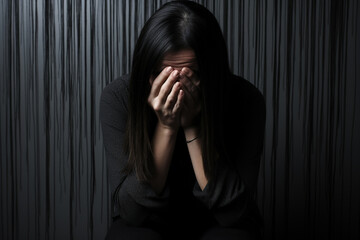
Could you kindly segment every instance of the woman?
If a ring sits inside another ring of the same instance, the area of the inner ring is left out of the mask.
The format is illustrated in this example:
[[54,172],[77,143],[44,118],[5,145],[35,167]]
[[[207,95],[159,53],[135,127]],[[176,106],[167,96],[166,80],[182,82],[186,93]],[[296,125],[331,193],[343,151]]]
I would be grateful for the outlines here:
[[104,89],[101,99],[101,110],[100,115],[112,194],[113,223],[107,235],[107,239],[257,239],[260,235],[262,221],[253,197],[257,179],[259,163],[262,152],[265,117],[265,106],[263,96],[252,84],[230,73],[226,46],[221,30],[214,16],[205,7],[190,1],[166,3],[147,21],[141,32],[134,51],[131,73],[112,82]]

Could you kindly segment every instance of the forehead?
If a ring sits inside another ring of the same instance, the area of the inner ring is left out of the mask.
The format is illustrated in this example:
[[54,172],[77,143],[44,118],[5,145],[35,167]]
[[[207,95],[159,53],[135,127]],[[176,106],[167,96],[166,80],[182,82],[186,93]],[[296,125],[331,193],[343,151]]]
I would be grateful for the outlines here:
[[184,67],[195,68],[197,67],[197,60],[194,51],[190,49],[182,49],[184,50],[175,51],[171,51],[165,54],[162,61],[162,67],[169,66],[171,66],[175,68],[180,68]]

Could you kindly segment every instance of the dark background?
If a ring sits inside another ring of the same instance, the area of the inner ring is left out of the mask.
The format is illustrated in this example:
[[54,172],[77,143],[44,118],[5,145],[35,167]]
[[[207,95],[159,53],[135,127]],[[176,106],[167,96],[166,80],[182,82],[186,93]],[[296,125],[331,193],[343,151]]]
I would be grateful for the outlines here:
[[[0,97],[1,101],[0,182],[0,239],[103,239],[109,224],[109,195],[101,129],[99,119],[99,99],[103,88],[116,77],[129,71],[133,49],[138,35],[145,21],[165,1],[65,0],[42,1],[30,0],[0,0]],[[211,10],[218,19],[228,45],[230,62],[234,73],[242,75],[260,89],[266,98],[267,112],[264,152],[260,170],[257,199],[266,224],[265,235],[267,239],[360,239],[360,217],[360,43],[360,1],[275,1],[234,0],[224,1],[206,0],[201,2]]]

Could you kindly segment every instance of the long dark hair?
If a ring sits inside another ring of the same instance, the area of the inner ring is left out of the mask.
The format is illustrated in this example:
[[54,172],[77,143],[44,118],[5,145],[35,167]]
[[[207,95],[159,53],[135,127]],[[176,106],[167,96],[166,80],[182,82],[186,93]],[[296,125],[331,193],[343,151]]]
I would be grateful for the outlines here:
[[224,88],[230,76],[226,45],[220,28],[216,19],[211,12],[201,5],[190,1],[174,1],[165,4],[153,14],[145,24],[138,39],[134,50],[129,89],[129,111],[126,144],[125,148],[130,156],[126,170],[129,174],[134,169],[139,180],[147,181],[153,176],[153,157],[151,147],[151,140],[157,119],[153,111],[148,104],[147,99],[151,88],[149,80],[153,72],[161,62],[164,55],[169,51],[176,51],[186,48],[194,50],[199,67],[198,74],[201,82],[200,86],[202,93],[200,124],[201,130],[203,162],[205,174],[208,179],[214,177],[217,160],[224,154],[223,119]]

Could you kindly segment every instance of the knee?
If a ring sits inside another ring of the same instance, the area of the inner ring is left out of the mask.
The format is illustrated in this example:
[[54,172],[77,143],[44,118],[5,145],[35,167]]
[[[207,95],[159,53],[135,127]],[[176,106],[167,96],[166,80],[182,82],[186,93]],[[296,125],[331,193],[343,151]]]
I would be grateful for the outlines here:
[[252,240],[256,240],[260,239],[256,235],[249,232],[245,230],[233,228],[227,228],[215,227],[217,228],[212,228],[208,230],[202,235],[201,240]]
[[162,238],[160,234],[154,230],[149,228],[145,228],[128,226],[125,224],[120,221],[122,220],[119,220],[114,222],[108,231],[105,239],[108,240],[135,240],[139,239],[150,240],[161,240]]

